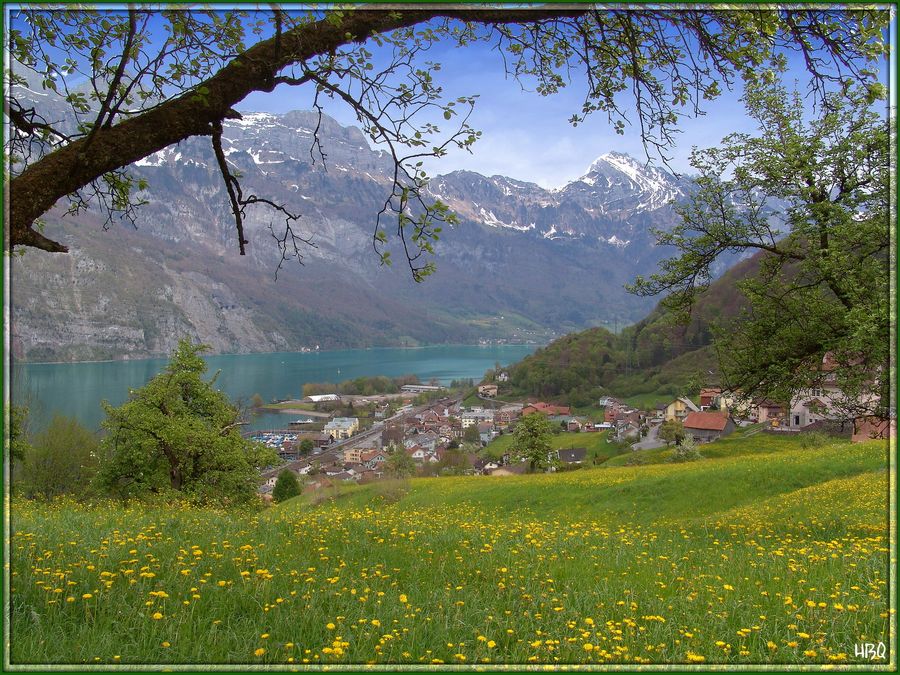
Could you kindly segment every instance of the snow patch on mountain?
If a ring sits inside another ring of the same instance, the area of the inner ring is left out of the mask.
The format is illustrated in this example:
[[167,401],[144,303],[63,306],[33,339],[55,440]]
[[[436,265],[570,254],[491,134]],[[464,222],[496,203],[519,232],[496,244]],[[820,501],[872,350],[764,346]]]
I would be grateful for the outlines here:
[[607,238],[599,237],[599,241],[603,241],[617,248],[623,249],[629,245],[630,240],[625,240],[619,239],[615,234]]
[[535,229],[536,225],[533,223],[523,226],[515,222],[507,223],[502,221],[491,211],[486,210],[482,207],[479,207],[479,213],[482,217],[483,224],[493,227],[501,227],[524,232]]
[[258,112],[252,113],[242,113],[242,119],[227,119],[223,121],[223,125],[228,126],[253,127],[258,127],[266,125],[272,126],[281,124],[279,117],[273,114]]

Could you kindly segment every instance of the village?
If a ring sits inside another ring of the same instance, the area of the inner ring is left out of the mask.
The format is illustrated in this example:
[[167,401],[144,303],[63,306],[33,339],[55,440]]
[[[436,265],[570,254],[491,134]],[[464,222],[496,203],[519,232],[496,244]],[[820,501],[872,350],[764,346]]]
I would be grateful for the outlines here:
[[[254,437],[276,450],[284,463],[262,473],[261,495],[270,495],[279,474],[286,469],[294,472],[310,492],[345,482],[366,483],[395,475],[387,463],[394,452],[406,455],[406,475],[430,476],[449,475],[504,476],[527,473],[528,463],[518,458],[512,443],[512,434],[519,419],[535,413],[546,417],[558,435],[548,462],[551,471],[573,470],[599,462],[597,447],[611,446],[605,454],[664,448],[689,436],[695,444],[705,444],[727,436],[738,428],[756,425],[756,431],[787,433],[819,431],[860,441],[883,435],[887,431],[864,420],[844,419],[840,409],[841,392],[827,380],[821,388],[799,393],[788,406],[764,399],[753,399],[716,387],[703,387],[696,396],[678,396],[649,410],[633,407],[611,396],[601,397],[592,408],[575,411],[569,406],[536,400],[507,401],[497,398],[509,376],[502,371],[490,382],[481,383],[467,396],[460,394],[440,396],[446,389],[438,385],[406,385],[401,395],[380,397],[344,397],[334,394],[307,397],[304,404],[369,407],[372,419],[331,414],[319,433],[287,430],[257,433]],[[415,394],[441,398],[413,407],[412,398]]]

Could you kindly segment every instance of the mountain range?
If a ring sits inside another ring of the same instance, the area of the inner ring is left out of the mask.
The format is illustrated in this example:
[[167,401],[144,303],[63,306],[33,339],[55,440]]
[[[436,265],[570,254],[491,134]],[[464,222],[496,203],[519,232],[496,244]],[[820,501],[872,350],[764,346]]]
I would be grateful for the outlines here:
[[[607,151],[579,179],[553,190],[511,178],[458,171],[434,177],[427,188],[459,215],[459,225],[445,228],[437,245],[437,272],[423,283],[415,283],[405,267],[382,267],[371,245],[375,218],[388,193],[392,164],[385,152],[372,149],[361,130],[303,110],[284,114],[248,113],[224,123],[223,148],[231,169],[240,174],[244,194],[253,193],[300,212],[299,230],[314,243],[303,251],[303,265],[288,262],[275,274],[280,258],[270,227],[278,232],[279,214],[261,206],[247,210],[247,256],[238,256],[235,228],[209,139],[193,138],[140,160],[129,171],[148,182],[135,224],[115,224],[106,231],[98,211],[68,216],[60,208],[45,217],[48,234],[71,247],[68,255],[29,250],[12,263],[12,346],[14,357],[26,360],[75,360],[142,357],[169,353],[181,336],[209,343],[214,351],[233,353],[483,341],[545,342],[555,336],[592,326],[628,325],[646,315],[655,301],[626,294],[622,286],[637,274],[650,274],[667,252],[653,245],[650,227],[670,227],[677,219],[671,203],[690,193],[691,182],[621,153]],[[326,162],[312,160],[313,131],[317,126]]]

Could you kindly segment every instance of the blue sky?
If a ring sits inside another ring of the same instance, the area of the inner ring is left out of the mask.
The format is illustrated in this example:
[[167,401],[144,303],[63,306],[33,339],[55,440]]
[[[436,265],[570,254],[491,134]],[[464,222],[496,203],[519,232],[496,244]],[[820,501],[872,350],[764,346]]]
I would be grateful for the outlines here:
[[[425,163],[431,175],[464,169],[488,175],[499,174],[536,183],[548,188],[558,187],[582,175],[597,157],[609,151],[621,151],[643,160],[647,158],[638,129],[627,127],[625,135],[616,134],[604,114],[594,114],[574,128],[568,121],[573,113],[580,113],[584,90],[575,82],[554,96],[541,96],[533,91],[523,91],[520,84],[505,74],[500,56],[481,45],[429,55],[443,65],[436,78],[450,99],[463,95],[479,95],[469,124],[483,134],[470,153],[453,149],[446,157]],[[707,146],[731,132],[753,130],[743,118],[738,92],[725,91],[719,99],[707,104],[707,115],[697,119],[684,119],[670,166],[677,171],[689,171],[688,157],[693,145]],[[242,111],[281,113],[294,109],[309,109],[312,101],[310,92],[283,86],[268,94],[256,93],[245,99],[237,108]],[[345,104],[324,99],[326,112],[343,124],[358,125],[354,115]]]
[[[428,56],[443,65],[436,78],[449,98],[465,95],[479,95],[469,123],[483,134],[470,153],[453,149],[443,159],[426,162],[425,168],[432,175],[463,169],[475,171],[487,175],[500,174],[535,183],[547,188],[559,187],[581,176],[598,156],[610,151],[625,152],[641,160],[648,160],[637,127],[627,127],[625,135],[616,134],[604,114],[594,114],[574,128],[568,121],[572,114],[580,112],[584,89],[575,82],[557,94],[545,98],[532,91],[523,91],[520,84],[505,74],[500,56],[484,44],[463,48],[437,47]],[[703,104],[706,115],[695,118],[684,117],[680,123],[675,146],[669,150],[671,168],[678,172],[692,172],[688,159],[693,147],[711,147],[733,131],[754,133],[755,125],[747,118],[740,100],[740,83],[734,91],[724,90],[720,98]],[[311,93],[283,86],[269,94],[253,93],[238,106],[238,110],[278,113],[311,107]],[[345,104],[324,99],[326,112],[343,124],[359,125]],[[808,79],[797,57],[789,55],[790,70],[787,82],[796,81],[804,90]],[[659,158],[651,153],[650,160],[660,165]]]
[[[574,128],[568,121],[572,114],[580,112],[584,89],[577,81],[557,94],[546,97],[522,89],[519,83],[505,75],[500,55],[482,42],[460,49],[444,44],[436,45],[427,56],[443,65],[436,78],[450,100],[462,95],[478,95],[477,104],[469,123],[483,134],[470,153],[451,148],[447,157],[427,162],[425,168],[433,175],[464,168],[487,175],[500,174],[536,183],[547,188],[558,187],[582,175],[597,157],[609,151],[625,152],[641,160],[648,160],[637,127],[628,127],[624,136],[615,134],[604,114],[594,114]],[[706,115],[696,118],[684,117],[680,123],[675,146],[669,149],[670,165],[676,172],[691,173],[688,157],[693,147],[715,146],[726,134],[736,131],[753,133],[755,129],[739,100],[742,91],[726,91],[717,100],[703,103]],[[237,106],[239,110],[281,113],[296,109],[311,109],[312,88],[308,85],[300,88],[283,86],[270,93],[254,93]],[[343,124],[359,124],[345,104],[324,99],[326,112]],[[806,88],[807,74],[793,54],[788,82],[795,77],[801,88]],[[651,154],[650,160],[659,164],[659,158]],[[884,82],[889,79],[884,67]]]

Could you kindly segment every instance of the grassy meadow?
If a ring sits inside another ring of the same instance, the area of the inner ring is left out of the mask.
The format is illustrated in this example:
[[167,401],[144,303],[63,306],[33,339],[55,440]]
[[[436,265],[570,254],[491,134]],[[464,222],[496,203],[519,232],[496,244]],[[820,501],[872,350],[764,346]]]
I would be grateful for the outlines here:
[[586,469],[551,475],[425,479],[348,488],[329,500],[296,499],[261,512],[239,514],[187,508],[104,505],[88,507],[68,502],[11,504],[11,664],[325,664],[348,667],[357,664],[848,664],[865,662],[854,654],[855,643],[890,643],[887,445],[877,442],[804,448],[792,440],[759,435],[702,448],[709,457],[693,463]]

